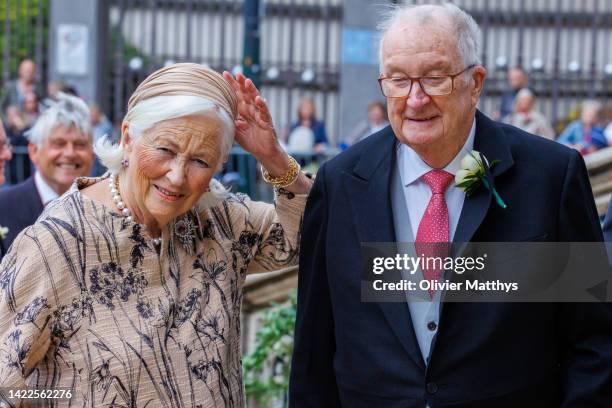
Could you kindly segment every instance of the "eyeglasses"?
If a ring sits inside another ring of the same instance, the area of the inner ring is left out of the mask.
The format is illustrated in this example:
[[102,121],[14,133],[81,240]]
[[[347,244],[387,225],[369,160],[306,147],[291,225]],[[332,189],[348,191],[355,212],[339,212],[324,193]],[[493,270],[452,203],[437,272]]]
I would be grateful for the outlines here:
[[402,98],[409,95],[414,82],[418,81],[423,92],[430,96],[442,96],[451,94],[454,89],[454,79],[470,69],[476,66],[476,64],[472,64],[456,74],[439,76],[409,77],[387,77],[381,76],[378,80],[382,93],[385,97],[394,98]]
[[4,139],[6,140],[0,141],[0,152],[4,151],[4,149],[6,149],[11,152],[13,152],[13,146],[8,139]]

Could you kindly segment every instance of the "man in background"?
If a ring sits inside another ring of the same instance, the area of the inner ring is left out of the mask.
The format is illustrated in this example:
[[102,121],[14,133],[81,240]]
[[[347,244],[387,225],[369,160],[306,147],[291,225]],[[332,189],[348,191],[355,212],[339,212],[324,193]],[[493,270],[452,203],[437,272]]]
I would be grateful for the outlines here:
[[33,224],[43,210],[44,206],[67,191],[77,177],[89,175],[93,160],[90,117],[87,105],[77,97],[59,94],[58,101],[52,104],[39,118],[27,134],[29,140],[28,149],[29,157],[36,167],[35,174],[23,182],[0,191],[0,225],[10,228],[4,242],[7,249],[18,234],[26,227]]
[[507,89],[502,93],[499,112],[499,120],[504,121],[506,117],[512,113],[514,109],[515,99],[518,92],[522,89],[527,87],[528,83],[528,76],[523,67],[517,66],[512,68],[508,71],[507,78],[508,89]]

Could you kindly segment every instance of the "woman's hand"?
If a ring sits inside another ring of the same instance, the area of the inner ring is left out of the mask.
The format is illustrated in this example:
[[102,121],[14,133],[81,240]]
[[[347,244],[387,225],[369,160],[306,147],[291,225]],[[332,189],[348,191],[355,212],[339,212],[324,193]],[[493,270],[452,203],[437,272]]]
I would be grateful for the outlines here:
[[[238,97],[238,117],[235,122],[236,128],[235,141],[245,150],[253,155],[266,169],[274,177],[285,174],[289,167],[289,157],[279,144],[267,104],[252,81],[239,73],[234,77],[228,72],[224,70],[223,75],[234,89]],[[301,173],[296,181],[285,189],[297,194],[308,193],[313,183]]]
[[258,160],[264,164],[272,159],[282,156],[287,156],[279,144],[268,107],[265,101],[262,97],[252,81],[239,73],[234,77],[226,70],[223,74],[224,78],[229,82],[234,89],[238,97],[238,117],[235,122],[236,128],[235,140],[242,148],[255,156]]

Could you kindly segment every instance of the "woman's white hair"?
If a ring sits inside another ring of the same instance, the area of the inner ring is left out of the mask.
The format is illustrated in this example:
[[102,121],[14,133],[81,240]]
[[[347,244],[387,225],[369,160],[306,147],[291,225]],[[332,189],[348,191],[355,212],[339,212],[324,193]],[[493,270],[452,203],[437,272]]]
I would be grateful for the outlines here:
[[[228,155],[234,140],[235,126],[233,121],[228,113],[211,101],[202,97],[193,95],[164,95],[154,97],[141,101],[128,111],[124,121],[128,123],[128,131],[131,141],[135,141],[146,131],[158,123],[168,120],[190,115],[199,114],[220,120],[222,125],[221,150],[221,159],[218,163],[218,171]],[[111,173],[118,174],[123,170],[122,162],[125,156],[123,136],[118,144],[113,144],[108,135],[95,142],[94,151],[100,161]],[[208,192],[203,195],[198,202],[198,209],[202,210],[213,206],[228,197],[229,193],[217,180],[211,179]]]
[[382,72],[382,46],[385,38],[388,32],[399,23],[408,18],[416,18],[419,25],[435,24],[434,15],[437,12],[442,11],[448,16],[455,31],[459,52],[466,67],[473,64],[481,64],[480,53],[480,44],[481,32],[479,26],[471,16],[460,8],[451,3],[445,2],[440,4],[420,5],[401,5],[393,6],[383,15],[383,21],[377,26],[381,32],[381,37],[379,49],[379,60]]
[[49,102],[49,105],[39,117],[32,128],[25,133],[26,136],[30,142],[40,148],[45,140],[57,126],[62,125],[67,129],[73,126],[82,134],[91,138],[91,126],[89,110],[86,103],[80,98],[62,93],[58,93],[56,97],[56,101]]

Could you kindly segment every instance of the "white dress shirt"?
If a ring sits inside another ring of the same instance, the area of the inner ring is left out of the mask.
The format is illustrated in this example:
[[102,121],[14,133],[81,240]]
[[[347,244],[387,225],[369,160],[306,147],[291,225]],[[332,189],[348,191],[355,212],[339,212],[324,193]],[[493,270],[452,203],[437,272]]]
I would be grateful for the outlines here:
[[[401,180],[404,187],[404,196],[410,224],[415,240],[419,224],[432,195],[431,189],[421,177],[433,169],[419,157],[415,151],[406,145],[399,143],[397,150],[397,162]],[[427,365],[432,340],[437,331],[439,320],[439,309],[441,293],[437,291],[431,301],[408,301],[409,308],[416,337],[424,360]],[[445,198],[449,214],[449,238],[452,243],[461,213],[465,197],[465,193],[452,182],[445,192]],[[476,123],[474,119],[469,135],[463,147],[453,159],[443,170],[455,175],[460,168],[460,163],[464,156],[473,149]]]
[[36,171],[34,177],[35,184],[43,205],[43,207],[47,205],[50,201],[54,200],[59,197],[58,193],[45,181],[38,171]]

